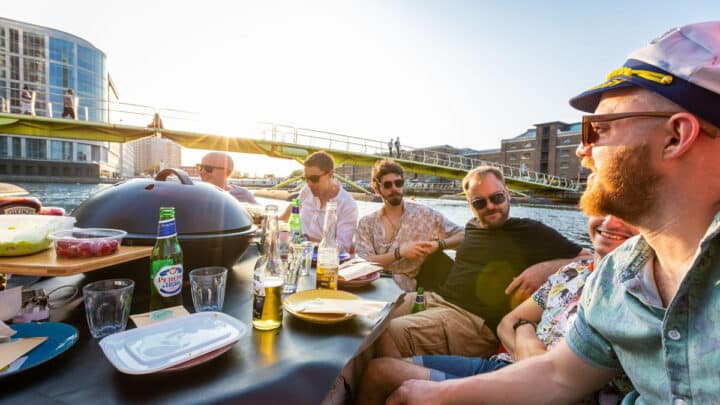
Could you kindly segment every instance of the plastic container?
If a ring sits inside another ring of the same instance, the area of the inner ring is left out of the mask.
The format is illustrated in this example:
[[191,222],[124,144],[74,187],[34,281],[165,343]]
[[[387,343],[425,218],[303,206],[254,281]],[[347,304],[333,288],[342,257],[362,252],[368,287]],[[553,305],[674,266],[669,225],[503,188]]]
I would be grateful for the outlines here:
[[78,257],[83,258],[111,255],[117,251],[124,236],[128,233],[122,230],[99,228],[73,228],[75,229],[56,232],[50,235],[50,239],[54,240],[56,253],[57,257],[74,258]]
[[75,218],[69,217],[47,216],[39,215],[0,215],[0,256],[18,256],[32,254],[47,249],[52,245],[52,240],[48,237],[51,233],[71,228],[75,222]]

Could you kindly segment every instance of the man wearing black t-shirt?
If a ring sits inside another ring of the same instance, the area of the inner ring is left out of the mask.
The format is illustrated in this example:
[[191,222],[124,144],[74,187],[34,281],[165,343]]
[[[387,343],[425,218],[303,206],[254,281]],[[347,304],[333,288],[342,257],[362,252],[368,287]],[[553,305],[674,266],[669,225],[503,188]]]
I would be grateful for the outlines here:
[[436,293],[425,293],[427,310],[409,315],[416,294],[408,294],[393,315],[402,315],[390,321],[388,328],[379,339],[376,347],[380,356],[399,357],[428,354],[449,354],[469,356],[488,356],[497,352],[498,341],[493,332],[502,317],[511,310],[510,299],[506,292],[514,289],[516,294],[523,295],[530,294],[556,270],[581,255],[590,255],[587,251],[544,224],[530,219],[509,218],[509,196],[502,173],[494,167],[482,166],[470,171],[462,182],[474,218],[466,224],[464,239],[457,250],[456,261],[445,282]]

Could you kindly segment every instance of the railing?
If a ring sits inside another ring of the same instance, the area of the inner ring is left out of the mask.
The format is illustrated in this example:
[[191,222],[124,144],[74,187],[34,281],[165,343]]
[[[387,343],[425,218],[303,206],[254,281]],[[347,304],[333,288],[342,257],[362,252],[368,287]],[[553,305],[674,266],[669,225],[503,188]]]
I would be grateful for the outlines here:
[[380,158],[392,157],[400,161],[409,161],[447,168],[451,168],[466,171],[481,165],[488,165],[500,169],[504,176],[515,181],[541,185],[553,188],[569,190],[577,190],[580,185],[577,181],[563,177],[550,175],[496,162],[489,161],[420,148],[402,146],[398,157],[397,150],[390,151],[386,142],[333,133],[264,122],[260,124],[260,138],[269,141],[297,145],[302,145],[322,149],[371,155]]

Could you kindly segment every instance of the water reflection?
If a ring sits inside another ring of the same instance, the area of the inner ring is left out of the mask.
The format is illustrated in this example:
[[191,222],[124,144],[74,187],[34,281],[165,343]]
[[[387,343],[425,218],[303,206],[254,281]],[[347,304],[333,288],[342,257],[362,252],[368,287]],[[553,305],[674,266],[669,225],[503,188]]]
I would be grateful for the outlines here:
[[[556,229],[570,239],[586,247],[590,247],[586,229],[587,220],[581,212],[565,207],[535,207],[512,205],[511,210],[511,216],[518,217],[526,217],[540,221]],[[110,184],[72,184],[50,183],[15,183],[27,190],[31,195],[40,199],[45,206],[61,206],[69,213],[92,194],[111,186]],[[418,198],[414,201],[433,207],[456,223],[462,226],[471,218],[472,214],[463,200],[457,200]],[[381,204],[374,202],[358,201],[360,216],[370,213],[380,208]],[[272,203],[278,205],[281,213],[290,202],[257,197],[259,204]]]

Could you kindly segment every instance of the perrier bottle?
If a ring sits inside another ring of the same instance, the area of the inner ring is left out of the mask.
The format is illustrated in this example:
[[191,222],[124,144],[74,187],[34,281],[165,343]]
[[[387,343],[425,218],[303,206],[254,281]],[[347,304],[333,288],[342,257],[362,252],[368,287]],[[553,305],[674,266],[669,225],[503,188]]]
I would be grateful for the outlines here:
[[419,287],[417,291],[416,297],[412,309],[412,313],[415,313],[420,312],[426,309],[426,304],[424,296],[424,289],[423,287]]
[[183,261],[183,255],[177,235],[174,207],[160,207],[157,238],[150,257],[151,264],[150,279],[150,311],[173,306],[182,305]]

